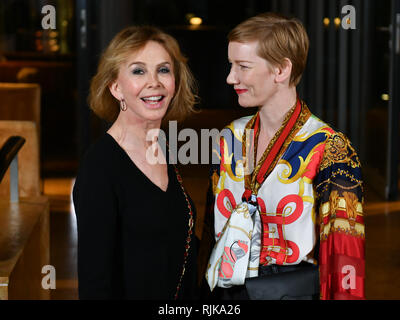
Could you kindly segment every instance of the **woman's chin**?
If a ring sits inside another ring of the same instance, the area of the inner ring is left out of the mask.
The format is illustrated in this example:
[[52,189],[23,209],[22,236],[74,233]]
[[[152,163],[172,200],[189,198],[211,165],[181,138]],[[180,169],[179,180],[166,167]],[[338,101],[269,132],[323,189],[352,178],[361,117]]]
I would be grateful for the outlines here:
[[238,103],[239,105],[244,108],[249,108],[256,107],[259,105],[256,105],[250,101],[246,101],[246,99],[241,99],[239,96]]
[[258,107],[258,105],[256,105],[248,103],[243,103],[239,102],[239,105],[244,108],[249,108]]
[[164,117],[168,109],[164,108],[156,108],[154,109],[142,108],[139,110],[129,110],[131,111],[127,113],[123,113],[120,115],[128,118],[135,119],[136,119],[140,121],[161,121]]
[[153,112],[147,112],[144,116],[147,120],[154,121],[161,121],[164,117],[166,113],[166,110],[162,109],[156,109],[158,110],[153,110]]

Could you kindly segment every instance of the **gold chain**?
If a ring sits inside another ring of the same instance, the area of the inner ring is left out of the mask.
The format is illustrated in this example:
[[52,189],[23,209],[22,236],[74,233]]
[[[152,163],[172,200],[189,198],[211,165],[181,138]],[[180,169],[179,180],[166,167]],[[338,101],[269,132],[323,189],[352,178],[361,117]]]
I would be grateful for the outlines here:
[[189,225],[188,236],[186,240],[185,251],[184,256],[184,260],[180,277],[176,290],[175,296],[174,299],[177,300],[179,291],[181,287],[183,278],[185,273],[185,269],[189,253],[191,238],[193,231],[194,221],[192,208],[188,197],[185,191],[183,186],[183,182],[181,177],[176,166],[174,164],[174,167],[178,182],[179,182],[187,203],[189,211]]

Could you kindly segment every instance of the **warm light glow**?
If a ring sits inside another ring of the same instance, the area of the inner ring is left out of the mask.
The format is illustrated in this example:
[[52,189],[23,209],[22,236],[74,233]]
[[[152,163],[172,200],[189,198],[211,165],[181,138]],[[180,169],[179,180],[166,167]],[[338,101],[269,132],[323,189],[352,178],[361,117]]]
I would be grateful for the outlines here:
[[186,20],[189,21],[190,21],[191,18],[196,16],[194,15],[196,14],[191,13],[187,13],[185,16]]
[[389,95],[387,94],[382,94],[381,97],[382,100],[385,101],[389,101]]
[[330,23],[330,19],[328,18],[324,18],[323,21],[324,26],[327,27],[328,27]]
[[57,45],[53,45],[55,46],[51,46],[50,49],[53,53],[54,52],[59,51],[60,47]]
[[339,27],[341,23],[341,19],[337,17],[334,19],[334,23],[336,27]]
[[190,18],[190,24],[193,25],[201,25],[202,23],[202,19],[199,17],[194,17]]

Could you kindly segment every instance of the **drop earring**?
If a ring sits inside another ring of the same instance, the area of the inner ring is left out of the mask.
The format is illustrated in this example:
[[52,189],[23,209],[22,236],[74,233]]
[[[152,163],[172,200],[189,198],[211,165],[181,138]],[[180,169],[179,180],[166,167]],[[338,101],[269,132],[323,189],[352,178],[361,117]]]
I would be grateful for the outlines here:
[[120,107],[121,111],[125,111],[127,110],[127,106],[125,101],[126,100],[122,99],[120,101]]

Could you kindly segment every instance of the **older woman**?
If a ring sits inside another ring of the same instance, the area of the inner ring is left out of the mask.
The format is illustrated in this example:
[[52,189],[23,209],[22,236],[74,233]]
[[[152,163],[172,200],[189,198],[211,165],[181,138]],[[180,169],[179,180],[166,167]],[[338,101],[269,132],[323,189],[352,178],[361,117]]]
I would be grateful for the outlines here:
[[[182,186],[182,181],[175,166],[168,164],[168,149],[165,155],[160,148],[153,148],[154,132],[158,132],[162,120],[167,115],[172,120],[191,112],[195,100],[193,79],[175,39],[154,27],[128,27],[117,34],[101,57],[97,73],[92,80],[89,100],[91,109],[99,116],[111,122],[112,126],[89,149],[82,160],[73,191],[78,230],[78,264],[79,298],[84,299],[168,299],[193,298],[195,293],[195,266],[194,205]],[[160,162],[149,156],[154,150],[159,153],[154,155]]]
[[222,288],[222,299],[364,299],[364,230],[362,206],[363,199],[360,162],[354,149],[347,137],[312,115],[305,103],[297,96],[296,87],[305,68],[308,49],[308,39],[305,29],[299,21],[270,13],[265,13],[249,19],[239,25],[229,33],[228,57],[232,67],[226,80],[238,94],[238,102],[243,107],[258,107],[258,112],[254,116],[246,117],[233,121],[227,128],[231,133],[221,138],[220,145],[221,164],[213,169],[212,180],[213,202],[210,206],[214,214],[205,218],[214,219],[214,234],[216,242],[207,267],[206,278],[212,291],[216,286]]

